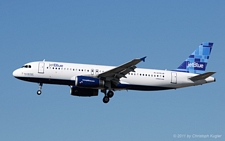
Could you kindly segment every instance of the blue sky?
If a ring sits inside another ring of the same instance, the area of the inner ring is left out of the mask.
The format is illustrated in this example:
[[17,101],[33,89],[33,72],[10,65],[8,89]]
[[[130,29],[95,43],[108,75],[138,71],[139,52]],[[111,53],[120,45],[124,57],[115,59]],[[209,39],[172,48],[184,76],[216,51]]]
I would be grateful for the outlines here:
[[[0,117],[0,140],[8,141],[15,140],[21,141],[28,140],[39,141],[52,140],[57,141],[68,140],[72,141],[79,140],[90,140],[95,141],[104,140],[113,141],[117,140],[130,141],[141,140],[145,141],[154,140],[165,140],[169,141],[178,140],[215,140],[211,138],[190,138],[184,137],[179,139],[172,136],[181,134],[188,135],[223,135],[216,140],[225,140],[225,111],[224,63],[225,44],[224,39],[225,31],[224,24],[225,2],[221,0],[215,1],[127,1],[110,1],[106,0],[102,1],[26,1],[12,1],[0,0],[0,44],[1,74]],[[155,92],[123,91],[118,91],[107,105],[102,102],[102,96],[101,92],[98,97],[89,98],[71,97],[68,86],[44,85],[42,95],[37,97],[36,92],[38,88],[38,84],[25,82],[15,79],[12,75],[13,71],[28,62],[46,59],[50,61],[76,62],[81,63],[109,65],[120,65],[134,58],[147,56],[146,62],[137,65],[142,68],[171,69],[177,68],[195,49],[200,43],[206,41],[215,42],[206,71],[216,71],[217,82],[199,86],[175,90]]]

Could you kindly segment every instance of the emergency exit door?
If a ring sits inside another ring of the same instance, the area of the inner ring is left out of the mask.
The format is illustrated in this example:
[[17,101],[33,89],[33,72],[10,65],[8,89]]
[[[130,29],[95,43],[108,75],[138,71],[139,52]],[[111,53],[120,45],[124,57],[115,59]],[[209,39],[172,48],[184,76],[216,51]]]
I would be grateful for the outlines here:
[[171,83],[176,84],[177,84],[177,73],[173,72],[171,74]]
[[44,67],[45,63],[43,62],[39,62],[38,69],[38,73],[42,73],[43,75],[44,71]]

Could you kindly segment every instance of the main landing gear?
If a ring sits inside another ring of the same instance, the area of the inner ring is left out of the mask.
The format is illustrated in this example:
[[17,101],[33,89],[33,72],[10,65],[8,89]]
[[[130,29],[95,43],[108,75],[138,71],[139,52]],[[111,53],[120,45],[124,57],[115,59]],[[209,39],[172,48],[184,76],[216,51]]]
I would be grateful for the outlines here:
[[44,83],[39,83],[39,90],[37,92],[38,95],[41,95],[42,91],[41,91],[43,84]]
[[103,97],[103,102],[106,103],[108,103],[111,97],[112,98],[114,96],[114,92],[111,90],[109,90],[106,94],[106,90],[101,91],[106,95]]

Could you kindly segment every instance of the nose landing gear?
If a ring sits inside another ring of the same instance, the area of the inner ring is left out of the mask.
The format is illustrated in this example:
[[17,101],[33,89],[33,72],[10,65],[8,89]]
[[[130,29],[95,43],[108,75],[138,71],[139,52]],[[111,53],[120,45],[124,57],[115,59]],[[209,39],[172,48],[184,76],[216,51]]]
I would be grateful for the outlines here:
[[39,90],[37,92],[38,95],[41,95],[42,91],[41,91],[43,84],[44,83],[39,83]]

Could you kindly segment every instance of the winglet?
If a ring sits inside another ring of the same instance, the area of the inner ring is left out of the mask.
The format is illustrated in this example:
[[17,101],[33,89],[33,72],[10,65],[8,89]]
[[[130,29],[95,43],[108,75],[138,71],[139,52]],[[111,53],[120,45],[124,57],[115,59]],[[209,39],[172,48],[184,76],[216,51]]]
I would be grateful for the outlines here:
[[144,57],[139,59],[142,61],[145,62],[145,60],[147,56]]

